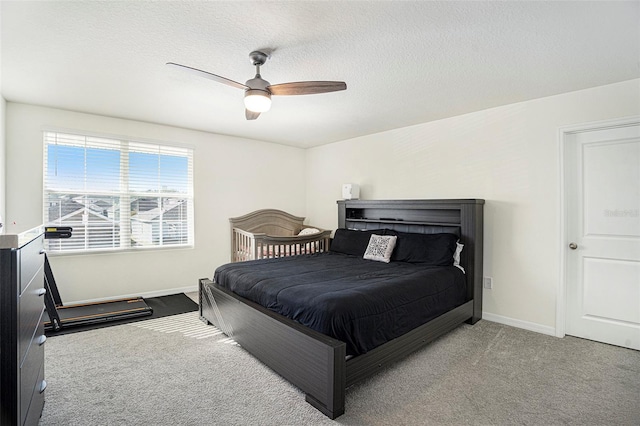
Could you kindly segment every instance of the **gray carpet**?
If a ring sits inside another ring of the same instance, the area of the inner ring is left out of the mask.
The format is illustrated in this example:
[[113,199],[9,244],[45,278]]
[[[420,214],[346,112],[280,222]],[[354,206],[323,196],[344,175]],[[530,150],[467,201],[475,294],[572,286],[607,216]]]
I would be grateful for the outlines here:
[[46,403],[40,425],[440,425],[638,425],[640,421],[640,352],[569,337],[560,339],[484,321],[472,326],[464,325],[392,367],[347,390],[346,414],[331,422],[305,402],[303,394],[214,329],[199,322],[195,312],[171,317],[50,338],[46,344]]

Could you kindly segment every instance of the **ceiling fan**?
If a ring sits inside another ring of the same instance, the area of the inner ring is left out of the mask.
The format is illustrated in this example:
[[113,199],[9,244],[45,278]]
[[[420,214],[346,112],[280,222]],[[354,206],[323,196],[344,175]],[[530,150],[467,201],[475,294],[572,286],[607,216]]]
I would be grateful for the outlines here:
[[245,115],[247,120],[254,120],[258,118],[260,113],[268,111],[271,105],[271,95],[296,95],[317,94],[337,91],[346,90],[346,83],[337,81],[308,81],[284,83],[272,85],[261,77],[260,72],[260,67],[265,63],[269,56],[261,51],[252,51],[249,56],[253,65],[256,66],[256,74],[254,78],[249,80],[244,84],[211,73],[187,66],[171,62],[166,64],[227,85],[245,90],[244,105],[245,103]]

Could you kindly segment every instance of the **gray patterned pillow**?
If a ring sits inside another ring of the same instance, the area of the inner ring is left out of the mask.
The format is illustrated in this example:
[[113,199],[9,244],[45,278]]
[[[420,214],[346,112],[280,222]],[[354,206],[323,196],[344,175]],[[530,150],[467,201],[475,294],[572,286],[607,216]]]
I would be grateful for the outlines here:
[[383,236],[372,234],[370,238],[369,243],[363,257],[364,259],[390,263],[391,255],[395,246],[397,238],[396,236]]

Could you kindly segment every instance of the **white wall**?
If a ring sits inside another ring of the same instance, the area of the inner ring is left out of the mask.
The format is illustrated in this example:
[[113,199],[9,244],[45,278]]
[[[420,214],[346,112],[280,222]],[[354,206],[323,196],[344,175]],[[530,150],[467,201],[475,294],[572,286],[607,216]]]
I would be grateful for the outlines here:
[[241,215],[262,208],[278,208],[300,216],[305,216],[305,179],[296,179],[291,176],[305,176],[305,152],[300,149],[269,143],[145,123],[8,102],[6,107],[7,211],[8,232],[19,232],[41,224],[43,219],[42,194],[43,147],[42,132],[44,126],[192,145],[194,149],[195,248],[191,249],[178,249],[51,257],[51,264],[64,301],[69,302],[127,295],[155,295],[173,293],[175,289],[196,288],[198,278],[211,277],[216,267],[229,261],[229,217]]
[[494,277],[494,289],[484,291],[484,316],[532,329],[553,334],[555,327],[556,294],[559,280],[560,256],[559,238],[560,226],[560,195],[559,127],[640,114],[640,79],[500,107],[456,117],[348,140],[307,150],[307,217],[310,223],[329,229],[337,227],[337,201],[341,196],[341,183],[360,183],[362,199],[481,198],[486,199],[485,216],[484,275]]
[[6,198],[5,194],[6,188],[6,144],[5,129],[6,127],[5,120],[6,102],[4,97],[0,96],[0,215],[1,219],[0,222],[3,226],[0,229],[0,234],[4,233],[6,228],[5,222],[6,214]]
[[[2,44],[0,41],[0,216],[1,218],[0,223],[4,224],[0,230],[0,234],[4,233],[6,228],[5,224],[6,210],[6,202],[5,197],[6,183],[6,175],[5,171],[6,165],[6,153],[5,124],[5,119],[6,101],[3,95],[2,88],[2,57],[1,50]],[[1,9],[0,7],[0,32],[1,30]]]

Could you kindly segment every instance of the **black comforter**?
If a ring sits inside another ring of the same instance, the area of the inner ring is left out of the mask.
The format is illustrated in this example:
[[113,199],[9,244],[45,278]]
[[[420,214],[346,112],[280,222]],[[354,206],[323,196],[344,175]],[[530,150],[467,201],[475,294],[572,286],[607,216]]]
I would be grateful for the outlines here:
[[345,342],[347,346],[347,354],[356,355],[364,353],[417,327],[466,301],[465,277],[461,270],[453,266],[437,267],[401,262],[384,263],[367,260],[354,256],[330,252],[319,254],[287,257],[226,264],[216,270],[214,276],[215,282],[241,296],[319,332]]

